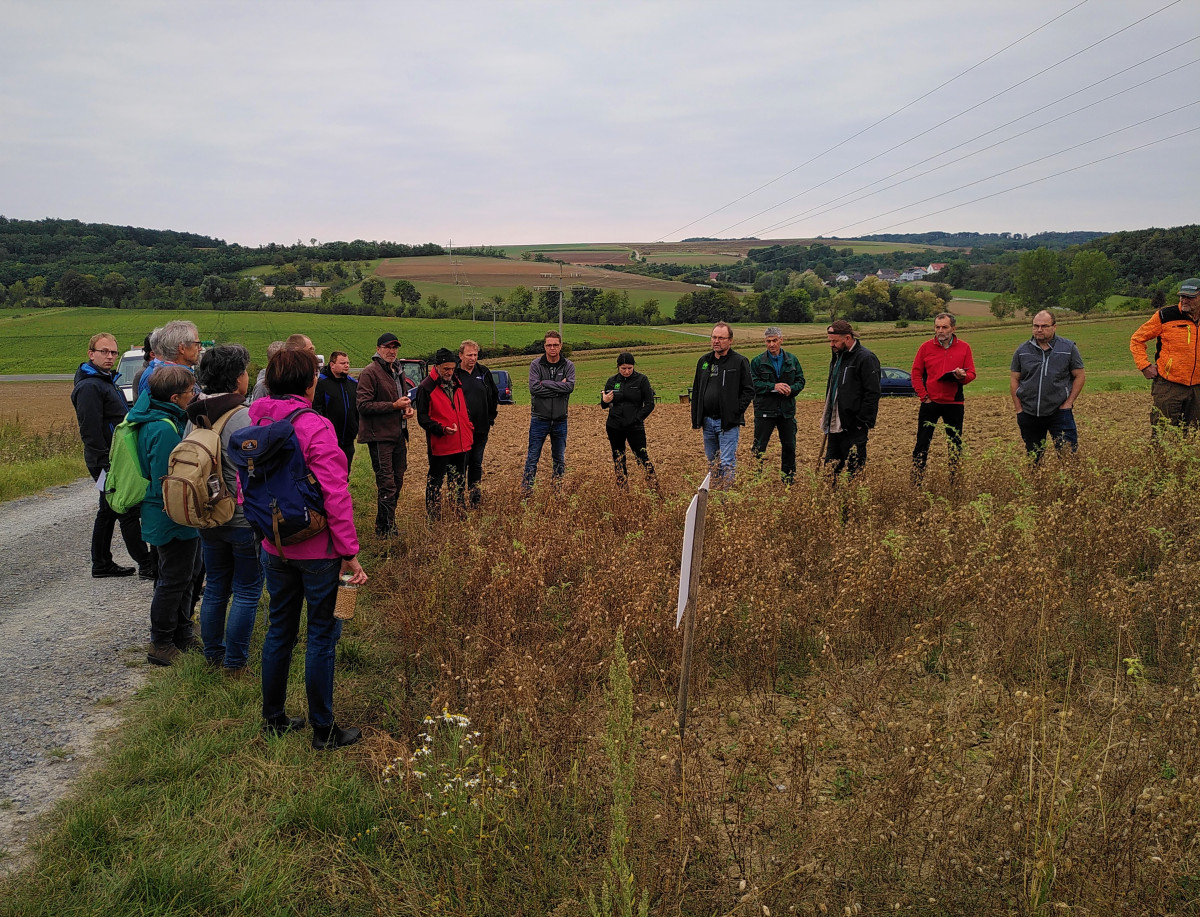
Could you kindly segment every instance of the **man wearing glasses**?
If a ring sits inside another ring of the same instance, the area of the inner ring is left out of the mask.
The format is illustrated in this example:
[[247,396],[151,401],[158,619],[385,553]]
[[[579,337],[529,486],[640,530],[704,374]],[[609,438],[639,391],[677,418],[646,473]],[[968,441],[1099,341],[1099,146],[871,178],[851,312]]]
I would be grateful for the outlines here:
[[710,337],[712,349],[698,360],[691,396],[692,427],[702,431],[706,457],[720,483],[732,484],[735,473],[737,448],[746,410],[754,398],[754,387],[749,360],[731,349],[733,334],[731,327],[723,322],[717,322]]
[[[76,374],[71,397],[77,416],[80,435],[84,445],[85,463],[94,481],[108,469],[112,431],[127,413],[126,401],[117,384],[120,374],[113,370],[120,352],[112,334],[100,333],[91,338],[88,349],[88,361],[81,364]],[[136,568],[119,565],[112,558],[111,544],[115,526],[119,522],[124,542],[142,577],[153,580],[156,576],[156,560],[142,539],[139,506],[119,515],[110,508],[101,489],[98,509],[93,528],[91,547],[92,574],[95,578],[132,576]]]
[[[139,397],[148,390],[150,378],[158,368],[164,365],[181,365],[193,370],[200,360],[202,346],[196,325],[189,321],[178,320],[169,322],[151,335],[151,349],[156,356],[147,366],[140,377],[138,392]],[[200,390],[198,383],[194,389],[194,394],[198,394]]]
[[356,395],[359,420],[358,443],[367,445],[377,485],[377,512],[375,531],[377,537],[389,538],[396,534],[395,511],[407,464],[407,418],[416,415],[406,391],[405,379],[396,364],[399,344],[396,335],[388,331],[378,338],[376,355],[360,375]]
[[1068,446],[1073,452],[1077,447],[1078,439],[1073,413],[1073,405],[1084,386],[1085,376],[1083,360],[1075,343],[1056,334],[1056,319],[1050,311],[1042,310],[1033,317],[1032,338],[1016,348],[1010,367],[1011,374],[1010,391],[1020,432],[1028,453],[1036,462],[1040,461],[1048,434],[1058,450]]

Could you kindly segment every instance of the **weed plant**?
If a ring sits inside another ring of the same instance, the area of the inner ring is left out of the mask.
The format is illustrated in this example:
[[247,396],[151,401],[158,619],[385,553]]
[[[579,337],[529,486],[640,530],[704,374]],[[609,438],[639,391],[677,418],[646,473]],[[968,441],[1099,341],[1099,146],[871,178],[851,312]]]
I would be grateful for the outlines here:
[[0,502],[35,493],[47,487],[69,482],[87,474],[82,458],[82,450],[77,431],[64,427],[41,433],[30,431],[19,415],[11,418],[0,418]]

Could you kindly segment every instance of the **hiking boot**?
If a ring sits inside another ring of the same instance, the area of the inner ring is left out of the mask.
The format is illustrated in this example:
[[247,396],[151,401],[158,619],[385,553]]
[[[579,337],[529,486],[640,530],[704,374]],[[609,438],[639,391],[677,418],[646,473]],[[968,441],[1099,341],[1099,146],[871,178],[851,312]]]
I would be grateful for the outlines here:
[[240,667],[224,667],[222,670],[225,677],[230,680],[239,681],[251,681],[254,677],[254,673],[250,670],[248,666],[242,666]]
[[329,727],[313,727],[313,734],[312,747],[317,750],[332,750],[352,745],[361,740],[362,736],[361,730],[357,728],[342,728],[334,724]]
[[180,653],[185,653],[197,652],[203,653],[203,642],[199,637],[192,635],[185,640],[182,644],[175,644]]
[[290,717],[283,715],[264,720],[262,729],[265,734],[277,736],[281,736],[287,733],[303,729],[307,723],[304,717]]
[[182,654],[178,648],[172,643],[154,643],[151,649],[147,656],[147,661],[152,664],[160,666],[169,666],[179,659]]
[[91,575],[94,578],[125,577],[133,575],[137,570],[133,567],[125,567],[110,561],[109,564],[101,566],[93,566]]

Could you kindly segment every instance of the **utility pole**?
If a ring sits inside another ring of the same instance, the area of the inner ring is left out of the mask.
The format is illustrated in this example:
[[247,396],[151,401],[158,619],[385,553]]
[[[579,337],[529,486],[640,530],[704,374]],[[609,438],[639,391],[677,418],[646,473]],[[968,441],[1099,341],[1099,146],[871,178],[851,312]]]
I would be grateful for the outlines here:
[[563,266],[560,262],[559,303],[558,329],[561,341],[563,333],[563,302],[564,296],[562,270]]

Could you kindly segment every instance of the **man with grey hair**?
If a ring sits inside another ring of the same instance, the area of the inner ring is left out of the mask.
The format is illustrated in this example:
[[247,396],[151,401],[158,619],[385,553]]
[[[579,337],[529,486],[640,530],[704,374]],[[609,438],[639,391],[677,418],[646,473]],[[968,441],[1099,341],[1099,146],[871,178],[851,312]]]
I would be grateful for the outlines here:
[[151,335],[151,348],[155,356],[140,376],[138,394],[148,391],[150,378],[159,367],[165,365],[182,365],[192,370],[200,360],[201,347],[197,326],[190,321],[176,320],[168,323]]
[[916,442],[912,455],[914,483],[919,485],[924,473],[931,443],[939,419],[944,423],[948,446],[950,479],[954,480],[962,447],[962,434],[964,414],[964,387],[976,378],[972,348],[956,336],[956,317],[950,312],[941,312],[934,318],[934,336],[919,347],[913,360],[911,376],[913,388],[920,401]]
[[[270,394],[265,381],[266,369],[265,365],[257,374],[256,383],[249,398],[253,402],[265,396]],[[273,356],[285,348],[287,342],[280,340],[269,343],[266,353],[266,361],[268,364]]]
[[781,474],[784,484],[790,484],[794,479],[796,464],[796,438],[795,399],[806,383],[804,374],[796,356],[782,349],[782,332],[777,326],[768,326],[764,332],[766,350],[751,361],[750,367],[754,385],[754,433],[753,450],[761,465],[773,430],[777,429],[781,448]]

